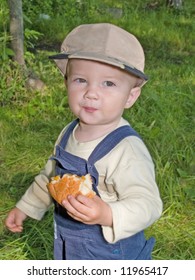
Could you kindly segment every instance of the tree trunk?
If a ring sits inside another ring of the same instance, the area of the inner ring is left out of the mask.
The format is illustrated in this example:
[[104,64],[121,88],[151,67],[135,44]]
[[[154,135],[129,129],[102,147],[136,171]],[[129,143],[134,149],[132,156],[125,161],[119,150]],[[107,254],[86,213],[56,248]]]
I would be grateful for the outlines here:
[[25,68],[24,51],[24,43],[23,24],[23,19],[22,4],[22,0],[8,0],[8,4],[10,13],[10,26],[11,44],[12,49],[14,52],[14,57],[13,59]]
[[10,27],[11,43],[11,47],[14,53],[14,55],[13,60],[17,62],[18,64],[22,66],[22,70],[24,75],[27,77],[26,84],[27,87],[33,90],[37,90],[42,91],[45,87],[44,83],[31,72],[27,69],[24,57],[24,41],[23,20],[22,0],[7,0],[9,8],[10,14]]

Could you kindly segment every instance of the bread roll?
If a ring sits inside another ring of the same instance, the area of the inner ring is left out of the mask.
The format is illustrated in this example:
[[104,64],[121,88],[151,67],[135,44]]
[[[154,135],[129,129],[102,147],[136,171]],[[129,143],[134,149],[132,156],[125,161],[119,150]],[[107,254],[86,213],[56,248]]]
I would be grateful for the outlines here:
[[87,197],[92,198],[97,194],[92,190],[92,180],[90,174],[85,175],[80,177],[80,176],[69,174],[64,174],[62,177],[58,176],[52,177],[50,182],[47,185],[49,191],[52,197],[60,204],[62,204],[62,201],[67,198],[68,195],[72,195],[76,197],[77,195],[81,194]]

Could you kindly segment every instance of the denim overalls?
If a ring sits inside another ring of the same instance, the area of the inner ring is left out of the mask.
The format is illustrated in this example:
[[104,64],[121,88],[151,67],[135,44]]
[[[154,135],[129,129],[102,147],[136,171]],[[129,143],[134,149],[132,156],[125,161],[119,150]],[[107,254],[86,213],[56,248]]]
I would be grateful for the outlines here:
[[[55,201],[54,224],[54,259],[61,260],[106,260],[129,260],[137,259],[141,260],[146,259],[151,259],[151,253],[155,241],[153,237],[146,241],[143,231],[142,231],[130,237],[120,240],[113,244],[108,243],[104,238],[102,233],[102,229],[100,225],[88,225],[77,221],[73,219],[67,214],[65,209]],[[139,135],[129,126],[123,126],[113,131],[98,144],[87,160],[73,155],[65,151],[65,149],[68,139],[74,128],[77,124],[79,120],[75,120],[70,124],[56,149],[56,153],[54,157],[50,158],[56,161],[56,175],[62,175],[66,173],[75,174],[80,176],[88,173],[92,176],[93,182],[93,189],[98,194],[97,185],[98,187],[98,173],[94,165],[96,161],[100,159],[110,151],[125,137],[132,135],[139,137]]]

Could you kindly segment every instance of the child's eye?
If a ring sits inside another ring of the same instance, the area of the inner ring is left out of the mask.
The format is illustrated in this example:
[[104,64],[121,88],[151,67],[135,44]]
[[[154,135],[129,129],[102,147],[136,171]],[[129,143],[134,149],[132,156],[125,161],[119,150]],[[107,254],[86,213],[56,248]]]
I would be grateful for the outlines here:
[[114,85],[116,84],[111,81],[105,81],[103,82],[104,86],[111,87],[116,86]]
[[75,82],[80,83],[85,83],[87,81],[85,79],[81,78],[77,78],[76,77]]

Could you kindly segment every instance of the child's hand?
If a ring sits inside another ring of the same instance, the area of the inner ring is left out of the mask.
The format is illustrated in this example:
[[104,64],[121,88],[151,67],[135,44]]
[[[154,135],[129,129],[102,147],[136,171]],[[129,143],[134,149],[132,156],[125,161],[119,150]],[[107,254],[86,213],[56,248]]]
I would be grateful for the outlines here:
[[98,196],[97,195],[93,198],[88,198],[82,195],[78,195],[76,198],[70,195],[66,201],[65,199],[62,203],[63,205],[66,209],[69,215],[76,220],[77,220],[86,224],[99,224],[105,226],[112,226],[112,212],[110,206],[106,203]]
[[15,233],[18,232],[22,232],[23,230],[23,222],[27,217],[27,215],[17,208],[15,206],[9,213],[5,221],[5,226],[11,231]]

